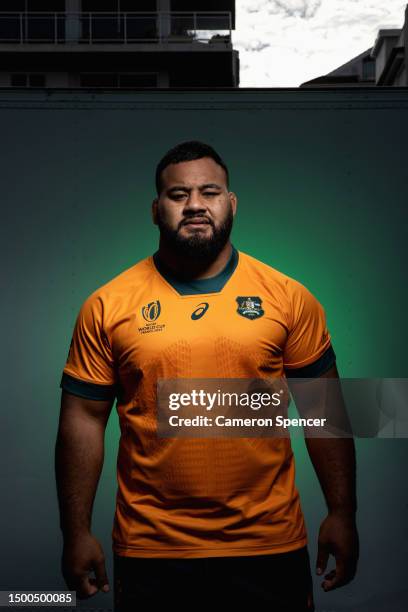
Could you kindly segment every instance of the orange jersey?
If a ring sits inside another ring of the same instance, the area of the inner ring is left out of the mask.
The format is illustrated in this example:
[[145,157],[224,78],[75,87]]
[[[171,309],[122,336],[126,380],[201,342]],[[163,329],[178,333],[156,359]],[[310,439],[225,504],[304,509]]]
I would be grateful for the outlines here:
[[233,249],[228,274],[219,290],[211,290],[211,278],[184,293],[160,271],[153,255],[140,261],[92,293],[82,305],[76,323],[61,385],[66,391],[94,399],[116,398],[121,433],[117,467],[118,484],[113,532],[113,551],[119,555],[141,557],[200,557],[253,555],[285,552],[303,547],[308,541],[295,478],[295,467],[290,438],[161,438],[157,436],[156,387],[158,379],[193,378],[255,378],[280,377],[291,371],[306,376],[321,375],[335,360],[322,306],[302,284],[243,252]]

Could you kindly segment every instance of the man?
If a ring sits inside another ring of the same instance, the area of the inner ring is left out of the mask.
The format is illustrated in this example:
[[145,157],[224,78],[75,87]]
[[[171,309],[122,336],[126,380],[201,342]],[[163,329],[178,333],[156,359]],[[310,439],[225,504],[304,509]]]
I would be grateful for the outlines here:
[[[166,438],[157,436],[156,385],[158,379],[200,378],[339,377],[322,306],[303,285],[231,246],[230,235],[237,208],[237,196],[229,190],[228,168],[212,147],[195,141],[180,144],[166,154],[156,169],[157,196],[152,207],[153,221],[160,230],[159,250],[105,284],[86,299],[79,313],[61,383],[63,391],[56,454],[57,483],[64,545],[62,564],[66,584],[84,598],[109,589],[102,548],[91,530],[92,505],[103,461],[104,432],[115,396],[121,431],[118,459],[118,485],[113,535],[115,612],[129,612],[142,603],[213,604],[268,604],[270,610],[300,612],[314,609],[306,530],[294,478],[294,460],[289,438]],[[355,574],[358,555],[358,538],[356,526],[355,460],[353,439],[306,438],[307,448],[325,496],[329,511],[320,528],[317,573],[324,574],[330,553],[335,556],[336,568],[325,575],[324,591],[349,583]]]

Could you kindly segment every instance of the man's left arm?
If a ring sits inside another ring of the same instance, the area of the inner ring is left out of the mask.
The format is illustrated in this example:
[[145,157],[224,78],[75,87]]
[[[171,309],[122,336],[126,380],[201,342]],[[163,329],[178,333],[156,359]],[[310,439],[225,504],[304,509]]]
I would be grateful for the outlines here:
[[324,308],[312,293],[302,284],[292,279],[287,285],[289,300],[287,323],[288,333],[283,352],[283,365],[291,393],[301,416],[329,416],[329,422],[320,438],[314,435],[315,428],[304,428],[307,449],[325,497],[328,513],[320,526],[316,569],[319,576],[325,573],[330,553],[335,557],[336,567],[324,575],[323,589],[328,591],[346,584],[355,576],[359,552],[359,543],[356,525],[356,463],[354,443],[341,390],[335,355],[328,330]]
[[[359,554],[359,541],[356,523],[357,502],[356,497],[356,461],[354,440],[352,436],[348,437],[305,437],[305,443],[324,495],[328,510],[328,514],[321,524],[319,532],[316,572],[319,576],[325,572],[330,553],[335,557],[336,567],[324,575],[325,579],[322,583],[322,588],[327,591],[343,586],[352,580],[355,575]],[[320,377],[339,379],[335,363],[330,369]]]

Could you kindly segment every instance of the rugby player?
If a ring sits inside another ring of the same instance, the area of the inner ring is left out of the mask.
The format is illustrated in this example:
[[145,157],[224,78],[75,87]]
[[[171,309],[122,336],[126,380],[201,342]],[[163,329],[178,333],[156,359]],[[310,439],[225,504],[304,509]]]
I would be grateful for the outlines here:
[[[159,231],[158,249],[93,292],[83,303],[79,311],[61,381],[62,397],[56,451],[56,477],[63,539],[62,570],[67,584],[81,599],[109,589],[104,552],[91,527],[92,507],[103,462],[105,429],[115,399],[121,434],[117,465],[118,486],[113,530],[115,612],[130,612],[147,603],[189,605],[268,604],[270,611],[314,611],[313,592],[307,533],[295,479],[295,467],[290,438],[162,438],[157,435],[156,384],[158,379],[300,377],[338,378],[336,359],[322,306],[303,284],[233,246],[230,236],[237,209],[237,197],[230,189],[227,165],[210,145],[195,141],[178,144],[163,157],[156,168],[156,195],[152,207],[152,218]],[[316,573],[325,576],[321,586],[328,591],[346,584],[355,576],[359,550],[356,522],[355,455],[353,439],[310,438],[304,440],[328,507],[319,531]],[[326,570],[330,554],[335,557],[335,568]]]

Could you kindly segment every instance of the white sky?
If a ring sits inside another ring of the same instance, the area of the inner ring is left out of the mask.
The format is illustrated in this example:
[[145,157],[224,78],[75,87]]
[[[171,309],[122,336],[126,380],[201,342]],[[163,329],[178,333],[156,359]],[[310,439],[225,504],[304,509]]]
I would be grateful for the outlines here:
[[233,33],[233,44],[240,54],[240,87],[297,87],[303,82],[328,73],[374,45],[379,28],[402,28],[404,21],[404,14],[407,0],[296,0],[236,0],[236,29]]

